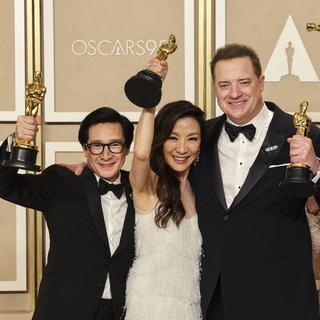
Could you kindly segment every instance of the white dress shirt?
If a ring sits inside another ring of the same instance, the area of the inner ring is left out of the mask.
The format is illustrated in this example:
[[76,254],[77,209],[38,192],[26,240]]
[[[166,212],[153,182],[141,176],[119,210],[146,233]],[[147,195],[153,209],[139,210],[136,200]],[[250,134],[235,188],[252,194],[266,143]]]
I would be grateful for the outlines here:
[[[273,116],[273,112],[268,109],[265,104],[257,116],[248,123],[247,123],[242,126],[252,123],[256,128],[256,132],[252,141],[249,141],[241,132],[234,142],[231,142],[223,126],[218,142],[218,153],[223,185],[227,206],[229,208],[242,186],[248,174],[249,170],[257,156],[264,140],[269,126]],[[227,117],[227,122],[236,125]]]
[[[126,197],[124,191],[120,199],[115,196],[113,192],[110,191],[105,194],[101,196],[101,203],[108,239],[110,250],[111,255],[113,255],[119,245],[126,213],[128,207]],[[107,299],[112,299],[110,284],[109,274],[108,274],[102,298]],[[111,182],[105,179],[109,183],[119,184],[121,181],[121,177],[120,174],[116,181]],[[96,175],[97,183],[100,178]]]

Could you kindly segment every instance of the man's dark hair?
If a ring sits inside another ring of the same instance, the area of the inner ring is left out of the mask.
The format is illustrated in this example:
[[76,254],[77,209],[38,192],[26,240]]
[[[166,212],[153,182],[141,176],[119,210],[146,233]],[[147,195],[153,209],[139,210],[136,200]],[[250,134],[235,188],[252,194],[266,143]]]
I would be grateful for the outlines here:
[[214,73],[217,62],[223,60],[230,60],[235,58],[248,57],[249,57],[252,63],[254,70],[255,73],[258,78],[262,75],[262,70],[260,60],[256,52],[251,48],[245,45],[244,45],[233,43],[226,45],[225,46],[218,49],[212,59],[211,64],[211,71],[213,79],[215,79],[215,75]]
[[134,126],[126,117],[121,115],[120,113],[113,109],[108,107],[102,107],[93,111],[86,116],[81,123],[78,133],[78,140],[82,146],[88,142],[89,128],[94,125],[101,123],[119,123],[122,127],[123,133],[125,140],[125,146],[129,149],[133,139],[133,134]]

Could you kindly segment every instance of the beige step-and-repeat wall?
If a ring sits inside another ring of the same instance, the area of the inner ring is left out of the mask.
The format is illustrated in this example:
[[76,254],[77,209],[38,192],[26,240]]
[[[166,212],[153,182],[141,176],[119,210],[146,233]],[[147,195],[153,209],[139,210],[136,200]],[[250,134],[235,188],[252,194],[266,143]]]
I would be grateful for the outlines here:
[[[24,86],[32,77],[33,71],[40,68],[43,73],[47,92],[42,112],[44,125],[36,140],[40,148],[39,161],[44,168],[56,162],[77,162],[83,160],[80,147],[76,140],[79,123],[88,112],[99,106],[112,106],[136,122],[140,111],[127,100],[123,91],[123,85],[128,78],[143,69],[162,41],[167,40],[170,33],[176,34],[178,50],[169,57],[169,73],[163,87],[163,98],[161,103],[184,98],[195,102],[205,109],[209,117],[219,113],[219,108],[215,108],[210,74],[208,66],[214,49],[228,42],[242,42],[254,47],[260,55],[266,77],[265,99],[274,101],[290,113],[296,111],[302,100],[309,100],[309,114],[315,122],[320,122],[320,60],[318,55],[320,47],[320,32],[307,32],[305,26],[307,21],[320,22],[320,3],[316,0],[303,1],[249,0],[196,0],[142,0],[138,1],[86,0],[0,0],[0,137],[3,141],[9,132],[13,132],[17,115],[24,113]],[[27,320],[31,318],[46,252],[48,241],[41,214],[0,201],[0,320],[19,319]],[[315,260],[315,273],[320,280],[319,260]],[[126,168],[131,164],[129,156]]]

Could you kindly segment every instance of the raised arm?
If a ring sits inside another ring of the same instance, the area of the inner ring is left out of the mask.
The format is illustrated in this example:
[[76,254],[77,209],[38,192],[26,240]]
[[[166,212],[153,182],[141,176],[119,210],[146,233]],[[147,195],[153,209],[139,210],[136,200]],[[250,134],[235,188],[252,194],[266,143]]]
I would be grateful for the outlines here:
[[135,135],[133,155],[132,166],[130,172],[130,182],[134,192],[151,192],[152,180],[152,174],[150,166],[150,156],[154,130],[154,126],[155,108],[150,108],[148,109],[143,109],[140,116]]
[[[53,170],[49,170],[46,172],[39,175],[21,174],[16,173],[19,169],[2,166],[2,159],[8,159],[10,155],[7,146],[7,142],[4,142],[0,147],[0,153],[1,157],[0,162],[0,197],[8,201],[27,207],[43,211],[48,209],[54,194],[58,191],[53,188],[52,182],[57,180],[57,176]],[[38,129],[38,124],[42,123],[40,117],[24,116],[19,116],[16,124],[15,141],[18,142],[24,142],[33,140],[34,136]]]

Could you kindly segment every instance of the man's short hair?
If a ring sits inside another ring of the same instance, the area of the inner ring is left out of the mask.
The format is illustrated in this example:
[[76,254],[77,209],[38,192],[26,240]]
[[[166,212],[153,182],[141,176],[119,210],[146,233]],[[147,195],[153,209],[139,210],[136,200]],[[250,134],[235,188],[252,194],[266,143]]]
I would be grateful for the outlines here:
[[235,43],[231,43],[226,45],[225,46],[218,49],[212,59],[211,64],[211,71],[213,79],[215,79],[214,70],[215,72],[215,67],[218,61],[225,60],[230,60],[235,58],[248,57],[249,57],[252,63],[254,70],[255,73],[258,78],[262,75],[262,70],[260,60],[256,52],[251,48],[245,45]]
[[93,111],[86,116],[81,123],[78,133],[78,140],[82,146],[88,142],[89,132],[89,128],[94,125],[101,123],[119,123],[122,127],[123,133],[125,140],[125,146],[129,149],[133,139],[133,133],[134,127],[132,123],[124,116],[115,110],[111,108],[107,107],[102,107]]

